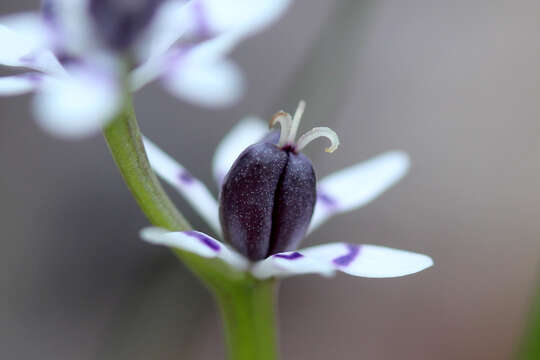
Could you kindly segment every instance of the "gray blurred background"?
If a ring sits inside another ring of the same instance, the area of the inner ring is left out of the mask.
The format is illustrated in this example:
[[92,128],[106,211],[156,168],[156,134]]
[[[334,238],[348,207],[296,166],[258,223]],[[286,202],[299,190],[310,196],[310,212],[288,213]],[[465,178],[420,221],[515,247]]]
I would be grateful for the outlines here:
[[[412,172],[396,187],[365,208],[333,219],[309,238],[310,244],[341,239],[391,246],[431,254],[436,266],[417,275],[395,279],[360,279],[341,275],[331,280],[310,276],[283,281],[280,294],[281,344],[284,359],[511,359],[521,336],[534,289],[540,279],[540,194],[537,187],[540,182],[540,3],[536,1],[431,1],[427,0],[333,1],[296,0],[284,18],[270,29],[242,44],[232,55],[246,72],[249,91],[239,105],[220,111],[198,108],[170,97],[158,86],[149,86],[135,98],[141,129],[217,192],[211,177],[210,160],[217,142],[236,121],[249,113],[267,117],[280,108],[292,111],[300,97],[308,101],[302,129],[321,124],[331,126],[340,134],[342,147],[331,157],[313,145],[308,151],[320,176],[390,149],[405,149],[413,159]],[[77,142],[58,141],[39,130],[30,116],[29,98],[0,98],[0,186],[2,239],[0,246],[0,355],[2,359],[215,359],[224,357],[220,318],[207,292],[167,250],[142,243],[136,232],[147,223],[126,189],[100,136]],[[2,0],[0,14],[37,7],[37,0]],[[178,196],[170,192],[197,229],[206,230],[203,223]]]

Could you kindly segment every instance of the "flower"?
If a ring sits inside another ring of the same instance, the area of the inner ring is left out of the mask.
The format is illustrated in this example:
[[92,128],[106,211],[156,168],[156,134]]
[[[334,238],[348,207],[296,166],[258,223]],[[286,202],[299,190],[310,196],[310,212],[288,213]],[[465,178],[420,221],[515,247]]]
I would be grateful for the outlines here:
[[[209,235],[196,231],[173,232],[154,227],[149,227],[141,230],[141,237],[146,241],[187,251],[206,258],[217,258],[240,271],[249,271],[254,277],[262,279],[312,273],[328,276],[340,271],[356,276],[380,278],[402,276],[418,272],[431,266],[433,262],[429,256],[382,246],[338,242],[314,246],[298,250],[275,253],[261,260],[253,261],[241,254],[231,247]],[[317,185],[317,197],[314,212],[307,233],[311,233],[332,216],[358,208],[368,203],[402,178],[409,169],[409,157],[401,151],[390,151],[365,162],[354,165],[323,178]],[[188,201],[219,237],[223,235],[218,213],[218,204],[214,197],[202,182],[195,178],[181,165],[159,148],[151,140],[145,138],[144,143],[150,163],[157,174],[179,192]],[[261,120],[254,118],[247,118],[237,124],[218,146],[213,161],[213,173],[218,184],[222,184],[227,173],[241,152],[250,145],[256,143],[264,137],[268,130]]]
[[227,105],[237,100],[241,94],[244,86],[240,69],[225,57],[240,40],[259,31],[277,19],[287,8],[290,0],[266,0],[254,2],[243,0],[43,0],[41,12],[29,12],[0,17],[0,65],[23,68],[29,72],[16,75],[0,77],[0,95],[15,95],[36,92],[33,109],[38,122],[45,130],[64,137],[80,137],[97,132],[120,111],[125,101],[125,92],[136,91],[152,81],[159,79],[171,94],[200,105],[215,107]]

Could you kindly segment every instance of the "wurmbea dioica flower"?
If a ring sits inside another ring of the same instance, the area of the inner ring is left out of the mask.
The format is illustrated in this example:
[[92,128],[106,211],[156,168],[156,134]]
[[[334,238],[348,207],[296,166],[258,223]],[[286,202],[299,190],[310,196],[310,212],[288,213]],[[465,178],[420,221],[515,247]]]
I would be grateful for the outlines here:
[[0,95],[17,95],[35,91],[34,112],[39,124],[48,131],[64,137],[79,137],[96,132],[119,112],[125,101],[126,92],[135,91],[158,78],[173,95],[204,106],[222,106],[235,101],[242,92],[243,84],[240,69],[225,57],[239,41],[263,28],[279,17],[287,7],[289,0],[107,0],[43,0],[41,12],[21,13],[0,18],[0,65],[24,68],[30,71],[19,75],[0,77]]
[[140,236],[147,241],[180,249],[208,258],[218,258],[239,271],[248,271],[255,277],[261,279],[311,273],[328,276],[340,271],[356,276],[373,277],[392,277],[408,275],[422,270],[432,265],[432,259],[425,255],[373,245],[337,242],[295,250],[300,241],[333,215],[352,210],[366,204],[397,182],[408,171],[409,163],[407,155],[398,151],[384,153],[364,163],[357,164],[324,178],[316,186],[315,174],[310,160],[300,152],[306,144],[321,136],[329,137],[331,144],[327,151],[334,151],[338,144],[337,134],[327,128],[315,128],[294,141],[304,106],[302,102],[293,119],[283,111],[278,113],[271,119],[271,126],[280,121],[281,130],[268,133],[261,120],[249,119],[240,122],[219,145],[213,163],[214,177],[222,187],[219,204],[204,185],[148,139],[144,141],[149,160],[156,173],[181,193],[195,208],[217,234],[223,237],[227,244],[199,231],[172,232],[153,227],[143,229]]

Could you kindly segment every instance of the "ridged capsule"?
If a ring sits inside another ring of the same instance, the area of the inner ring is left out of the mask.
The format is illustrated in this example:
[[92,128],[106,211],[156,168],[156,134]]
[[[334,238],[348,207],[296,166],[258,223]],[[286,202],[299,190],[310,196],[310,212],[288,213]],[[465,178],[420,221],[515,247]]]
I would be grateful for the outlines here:
[[303,135],[295,144],[294,139],[305,104],[301,102],[294,118],[283,112],[278,112],[270,122],[271,127],[280,122],[281,132],[273,131],[259,142],[250,146],[241,153],[229,171],[222,186],[219,202],[220,219],[225,239],[238,251],[254,262],[279,252],[294,250],[302,240],[307,230],[313,213],[316,200],[316,177],[311,161],[299,151],[312,140],[321,136],[329,137],[333,145],[327,151],[334,151],[339,142],[336,134],[328,128],[316,128]]

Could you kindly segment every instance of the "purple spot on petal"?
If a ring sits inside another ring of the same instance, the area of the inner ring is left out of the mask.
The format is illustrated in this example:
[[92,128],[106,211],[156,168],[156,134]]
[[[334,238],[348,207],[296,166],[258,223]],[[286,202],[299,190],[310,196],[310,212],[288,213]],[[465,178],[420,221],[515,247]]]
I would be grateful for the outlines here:
[[294,253],[286,254],[278,254],[274,255],[274,257],[289,260],[295,260],[303,257],[303,255],[301,253],[297,252],[292,252]]
[[348,253],[344,255],[338,257],[333,260],[333,264],[340,266],[345,267],[349,265],[356,259],[360,252],[361,246],[362,245],[355,245],[349,244],[347,245],[348,251]]
[[193,237],[197,239],[212,250],[216,252],[220,251],[220,245],[214,240],[203,234],[193,231],[186,231],[185,234],[189,236]]
[[43,78],[40,73],[34,72],[27,72],[29,73],[25,73],[14,75],[17,77],[23,79],[25,79],[31,82],[35,85],[39,84],[43,79]]
[[193,176],[186,170],[182,170],[178,175],[178,178],[183,184],[188,185],[192,184],[195,180]]
[[185,59],[188,54],[193,48],[193,44],[189,43],[184,43],[170,50],[166,55],[165,59],[165,63],[164,67],[168,70],[163,72],[162,77],[166,78],[168,71],[178,71],[178,70],[185,60]]
[[35,62],[36,60],[36,54],[34,53],[29,53],[19,58],[19,61],[25,64],[31,64]]
[[193,13],[195,21],[197,25],[197,31],[198,35],[202,38],[206,38],[210,36],[210,28],[207,17],[205,12],[204,5],[202,1],[195,1],[193,4]]
[[329,195],[323,191],[319,189],[317,192],[317,197],[319,202],[325,206],[328,207],[337,207],[337,201]]

